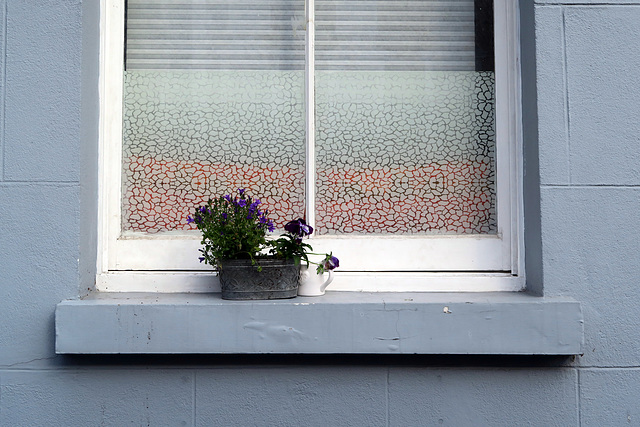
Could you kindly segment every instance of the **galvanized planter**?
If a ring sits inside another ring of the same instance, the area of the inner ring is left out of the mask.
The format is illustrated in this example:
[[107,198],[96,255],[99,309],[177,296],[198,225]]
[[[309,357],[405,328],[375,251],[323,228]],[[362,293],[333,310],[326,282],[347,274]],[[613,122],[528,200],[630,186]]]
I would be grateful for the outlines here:
[[258,272],[258,266],[251,265],[251,260],[230,260],[222,261],[219,276],[221,286],[222,298],[230,300],[252,300],[293,298],[297,295],[299,280],[299,267],[293,259],[282,259],[264,258],[257,261],[262,270]]

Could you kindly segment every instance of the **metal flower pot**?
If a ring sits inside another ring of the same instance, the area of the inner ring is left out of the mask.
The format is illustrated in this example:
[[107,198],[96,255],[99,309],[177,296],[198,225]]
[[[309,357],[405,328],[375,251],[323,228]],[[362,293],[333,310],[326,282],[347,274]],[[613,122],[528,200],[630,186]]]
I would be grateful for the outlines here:
[[294,298],[297,294],[299,281],[299,267],[293,259],[283,259],[266,258],[256,260],[261,268],[260,272],[257,265],[251,265],[251,260],[230,260],[222,261],[219,276],[221,286],[222,298],[229,300],[250,300]]

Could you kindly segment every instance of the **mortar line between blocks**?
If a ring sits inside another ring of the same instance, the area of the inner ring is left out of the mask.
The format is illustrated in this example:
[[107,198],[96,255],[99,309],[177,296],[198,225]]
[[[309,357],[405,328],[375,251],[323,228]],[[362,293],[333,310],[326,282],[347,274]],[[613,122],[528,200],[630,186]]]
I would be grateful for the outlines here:
[[603,366],[598,366],[589,365],[585,366],[581,366],[578,368],[582,371],[593,371],[598,372],[596,371],[613,370],[640,370],[640,366],[636,365],[625,365]]
[[577,383],[576,392],[576,398],[577,402],[576,406],[577,410],[577,421],[578,427],[582,427],[581,412],[581,373],[579,368],[576,368],[577,374],[576,379]]
[[2,46],[0,46],[0,55],[2,55],[2,66],[0,70],[1,75],[0,76],[2,83],[0,105],[0,181],[4,181],[5,175],[5,145],[6,137],[5,133],[6,111],[6,85],[7,51],[7,28],[8,24],[7,11],[8,6],[5,0],[2,4],[1,14],[2,26]]
[[192,399],[192,426],[195,427],[196,425],[196,388],[197,374],[197,370],[193,370],[193,378]]
[[569,98],[568,77],[568,61],[567,48],[566,25],[566,7],[562,7],[562,43],[563,65],[563,79],[564,93],[565,115],[566,157],[567,165],[568,181],[571,185],[572,181],[571,154],[571,134]]
[[541,184],[541,188],[552,189],[616,189],[640,189],[640,184],[629,184],[627,185],[613,184],[557,184]]
[[587,6],[590,7],[626,7],[624,8],[633,7],[638,7],[638,4],[631,3],[627,3],[620,1],[608,1],[596,0],[592,2],[576,2],[568,3],[564,0],[559,0],[557,1],[550,1],[543,3],[536,3],[536,7],[541,8],[549,8],[554,7],[561,6],[569,8],[579,8]]
[[389,410],[390,402],[389,389],[390,373],[390,369],[391,368],[387,367],[387,375],[385,387],[386,389],[386,406],[385,410],[386,414],[386,427],[390,427],[390,415]]
[[16,181],[6,180],[0,182],[4,186],[23,186],[28,185],[26,186],[35,185],[48,186],[69,187],[77,187],[81,184],[77,181]]

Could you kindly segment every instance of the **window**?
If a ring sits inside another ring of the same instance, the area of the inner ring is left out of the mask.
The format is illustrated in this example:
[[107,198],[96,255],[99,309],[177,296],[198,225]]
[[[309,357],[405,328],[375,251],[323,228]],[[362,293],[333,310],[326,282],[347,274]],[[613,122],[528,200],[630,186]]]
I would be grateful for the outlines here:
[[509,0],[406,1],[364,0],[177,0],[172,2],[147,0],[103,0],[103,18],[101,149],[101,242],[98,288],[105,290],[173,289],[198,290],[210,286],[209,267],[198,264],[199,235],[188,229],[186,218],[194,206],[212,196],[241,187],[262,199],[281,224],[302,214],[316,227],[317,236],[310,242],[318,252],[332,251],[341,258],[341,271],[331,288],[361,290],[519,290],[523,284],[519,183],[519,113],[517,5]]

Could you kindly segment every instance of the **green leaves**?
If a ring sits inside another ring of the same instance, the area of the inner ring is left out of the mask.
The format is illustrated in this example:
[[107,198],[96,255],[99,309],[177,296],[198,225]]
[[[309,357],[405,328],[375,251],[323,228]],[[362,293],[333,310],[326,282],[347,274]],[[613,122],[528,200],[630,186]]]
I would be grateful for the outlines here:
[[267,245],[271,247],[269,251],[270,254],[278,258],[289,259],[294,259],[298,262],[304,261],[308,267],[309,263],[308,252],[312,251],[311,245],[301,242],[303,241],[290,233],[288,233],[277,239],[268,242]]

